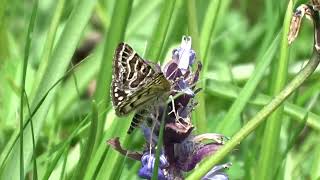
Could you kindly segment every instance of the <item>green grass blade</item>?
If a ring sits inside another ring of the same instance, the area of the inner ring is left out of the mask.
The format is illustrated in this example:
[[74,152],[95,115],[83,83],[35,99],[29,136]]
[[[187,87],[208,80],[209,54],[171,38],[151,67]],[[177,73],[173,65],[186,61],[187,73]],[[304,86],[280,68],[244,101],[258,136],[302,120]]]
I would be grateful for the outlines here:
[[30,51],[30,47],[32,39],[32,35],[34,28],[37,13],[38,5],[38,1],[36,0],[33,5],[33,8],[29,26],[28,29],[27,35],[25,48],[23,65],[22,70],[23,68],[22,76],[21,80],[22,80],[21,84],[20,101],[20,149],[20,180],[24,179],[25,175],[24,168],[24,142],[23,129],[24,119],[23,121],[24,115],[23,113],[24,109],[24,98],[26,79],[28,62]]
[[[35,106],[34,110],[29,114],[31,114],[28,118],[24,123],[23,129],[25,130],[27,126],[32,119],[38,111],[49,94],[52,90],[68,76],[74,71],[74,69],[81,65],[81,63],[80,63],[75,66],[74,66],[69,70],[52,85],[43,96]],[[7,145],[5,150],[1,153],[0,159],[1,165],[0,172],[2,172],[5,166],[5,164],[10,154],[10,153],[13,149],[15,143],[17,143],[19,136],[20,138],[20,134],[18,131],[12,135],[10,140]]]
[[90,127],[89,136],[86,143],[84,152],[81,155],[78,166],[77,170],[74,172],[74,176],[73,179],[75,179],[75,180],[83,178],[88,167],[87,166],[92,156],[93,148],[95,143],[96,131],[98,119],[98,114],[97,105],[93,100],[92,105],[92,112],[91,123]]
[[244,109],[247,103],[252,96],[263,76],[263,75],[273,59],[273,57],[277,49],[279,40],[279,34],[273,41],[263,57],[257,64],[255,69],[248,81],[240,93],[238,98],[236,100],[232,105],[228,112],[225,116],[222,122],[218,125],[217,130],[217,132],[224,134],[228,136],[229,136],[235,133],[238,129],[234,128],[240,118],[240,114]]
[[[78,88],[80,94],[83,94],[87,89],[89,83],[93,80],[97,73],[99,69],[99,60],[101,60],[102,56],[102,46],[99,46],[91,55],[82,60],[80,65],[76,68],[74,68],[74,73],[73,73],[75,77],[78,81],[78,83],[77,90]],[[59,106],[57,112],[58,110],[58,117],[61,118],[69,111],[68,107],[72,106],[72,104],[76,101],[78,97],[78,93],[73,90],[77,87],[75,87],[74,78],[72,77],[68,77],[70,78],[66,79],[62,87],[61,88],[61,92],[67,92],[60,95],[59,101],[64,103]]]
[[60,174],[60,178],[61,180],[65,179],[65,174],[66,166],[68,158],[69,146],[67,149],[66,147],[63,157],[63,162],[62,169]]
[[162,5],[160,15],[158,22],[158,26],[155,26],[152,36],[148,44],[145,56],[146,58],[154,61],[158,61],[161,54],[161,52],[168,30],[168,29],[173,11],[175,6],[176,0],[165,0]]
[[7,31],[8,31],[7,27],[7,23],[8,21],[5,15],[8,7],[9,6],[11,5],[8,2],[8,0],[3,0],[1,1],[0,14],[0,37],[1,41],[0,46],[0,59],[4,59],[8,58],[9,54],[9,49],[11,48],[7,46],[9,39],[8,41]]
[[[192,44],[193,48],[196,52],[197,58],[201,60],[200,46],[200,42],[198,26],[197,15],[196,2],[193,0],[189,0],[187,4],[188,14],[188,27],[189,33],[192,38]],[[199,103],[194,113],[194,121],[197,128],[196,131],[199,132],[203,132],[205,131],[207,126],[207,122],[205,104],[206,104],[205,99],[205,94],[201,91],[198,96]],[[204,88],[205,84],[206,83],[202,83],[198,88]],[[210,42],[210,39],[207,39],[206,42]],[[204,74],[204,71],[202,71],[202,74]],[[205,82],[205,81],[206,80],[202,81]]]
[[[200,51],[200,40],[198,27],[199,25],[197,19],[197,14],[196,1],[194,0],[189,0],[187,3],[187,12],[188,20],[188,28],[189,34],[192,38],[192,47],[197,53],[197,57],[198,59],[202,59],[201,56],[202,58]],[[206,40],[207,43],[210,40]]]
[[54,14],[52,18],[51,24],[50,24],[43,50],[41,57],[41,62],[36,74],[37,74],[36,79],[34,80],[32,92],[30,97],[34,97],[34,93],[35,94],[40,82],[41,78],[44,74],[51,54],[52,54],[53,46],[56,35],[57,27],[58,29],[60,19],[63,13],[63,9],[65,4],[65,0],[59,0],[57,1],[56,10],[55,8]]
[[73,138],[77,136],[78,135],[80,131],[82,131],[85,126],[86,126],[87,119],[83,119],[73,131],[71,135],[57,148],[54,156],[50,161],[49,166],[47,167],[43,176],[42,179],[46,180],[47,178],[48,180],[53,171],[56,167],[58,163],[58,162],[62,156],[65,152],[66,151],[68,151],[70,144]]
[[218,20],[218,14],[221,3],[221,0],[214,0],[216,1],[211,1],[208,7],[207,13],[206,13],[204,21],[203,26],[201,29],[200,45],[200,49],[202,57],[203,65],[204,66],[203,70],[205,73],[208,69],[209,62],[207,57],[208,57],[209,52],[208,49],[209,49],[215,27]]
[[[32,120],[30,120],[30,125],[32,138],[33,154],[32,158],[33,164],[33,175],[32,175],[34,180],[37,180],[38,178],[37,166],[36,155],[35,156],[36,150],[36,143],[34,137],[35,137],[34,133],[34,129]],[[31,117],[31,113],[32,114],[28,98],[27,94],[24,90],[24,94],[26,99],[27,108],[28,108],[29,117]]]
[[[107,154],[101,167],[100,171],[97,176],[97,179],[115,179],[120,177],[120,174],[122,167],[119,166],[122,164],[124,158],[121,154],[116,151],[110,148]],[[117,118],[115,120],[115,124],[112,124],[111,128],[108,129],[108,131],[111,131],[111,135],[105,140],[107,140],[112,137],[120,137],[121,142],[123,142],[123,147],[127,147],[130,142],[130,135],[127,134],[127,131],[130,125],[130,121],[134,117],[130,116],[129,117],[122,120],[128,122],[126,123],[125,123],[121,121]],[[110,169],[110,165],[117,168]],[[102,143],[106,143],[104,139]]]
[[135,11],[138,13],[141,13],[141,15],[136,17],[132,23],[132,20],[130,25],[130,22],[128,28],[126,31],[126,37],[132,37],[140,27],[140,26],[144,24],[145,22],[149,17],[151,15],[156,11],[161,1],[151,1],[148,3],[143,2],[145,1],[141,1],[139,5]]
[[[269,179],[269,178],[274,176],[274,172],[277,168],[280,162],[277,161],[279,152],[280,141],[280,133],[282,121],[283,107],[280,107],[272,114],[266,124],[263,140],[262,147],[260,152],[261,154],[257,171],[257,176],[263,180]],[[274,96],[280,92],[283,88],[285,86],[288,74],[288,62],[289,58],[288,41],[287,39],[289,31],[293,6],[293,0],[289,1],[283,25],[283,30],[280,51],[280,57],[279,61],[273,61],[273,67],[271,73],[273,76],[270,82],[272,96]],[[276,167],[274,168],[267,168],[269,167]]]
[[[52,85],[62,76],[66,69],[72,56],[75,49],[80,39],[82,33],[91,15],[92,10],[95,4],[95,0],[88,0],[84,1],[80,1],[75,8],[70,17],[68,22],[67,22],[59,40],[56,45],[56,49],[53,51],[52,56],[49,61],[46,71],[42,79],[34,99],[32,101],[31,110],[33,111],[43,96]],[[16,154],[19,154],[19,150],[17,148],[21,145],[18,141],[14,146],[13,151],[10,155],[7,163],[1,173],[0,178],[8,177],[12,177],[13,179],[17,179],[16,176],[20,173],[17,173],[19,168]],[[36,141],[40,130],[44,121],[53,99],[54,92],[52,92],[47,98],[42,105],[33,119],[34,124],[35,136]],[[32,153],[32,139],[30,129],[29,127],[24,130],[24,147],[25,161],[28,162],[30,161]],[[29,164],[26,162],[25,167]]]
[[[112,72],[112,62],[115,48],[118,44],[124,40],[124,36],[130,14],[132,6],[132,1],[124,0],[118,0],[115,4],[114,9],[113,16],[112,14],[111,24],[113,24],[112,28],[109,29],[106,37],[105,42],[104,52],[100,67],[99,73],[97,79],[97,83],[95,95],[95,100],[98,105],[98,113],[102,116],[99,118],[97,130],[96,143],[100,142],[102,137],[105,120],[105,113],[104,113],[107,106],[110,102],[110,88]],[[96,150],[99,144],[95,144],[94,152]]]
[[[120,129],[118,125],[117,127],[112,129],[113,128],[107,129],[109,130],[104,133],[102,140],[99,145],[97,149],[93,155],[92,160],[89,162],[88,169],[85,175],[84,179],[88,180],[92,179],[96,179],[101,168],[107,155],[109,149],[107,147],[106,140],[111,138],[114,133],[115,132],[109,132],[116,129]],[[119,120],[112,117],[108,119],[107,118],[107,122],[112,122],[111,125],[112,128],[114,126],[112,125],[117,125],[117,122],[115,121]],[[125,124],[127,123],[123,123],[121,124]]]
[[[320,166],[320,145],[318,144],[317,144],[315,149],[314,158],[312,164],[311,171],[310,175],[311,173],[311,179],[314,180],[318,180],[320,177],[320,170],[319,172]],[[319,132],[317,135],[319,136]]]
[[298,89],[315,70],[320,62],[320,54],[314,49],[312,56],[309,62],[287,86],[274,98],[262,109],[244,126],[233,136],[231,140],[226,143],[222,148],[217,151],[214,155],[207,158],[203,162],[198,165],[197,171],[193,172],[187,179],[199,179],[203,176],[215,165],[219,162],[230,152],[243,140],[259,126],[263,123],[265,119],[281,105],[293,92]]
[[[299,121],[297,122],[302,123],[304,118],[305,114],[309,113],[307,120],[307,125],[317,131],[320,131],[320,116],[311,112],[309,112],[302,107],[296,105],[285,101],[284,106],[284,112],[294,120]],[[211,80],[206,91],[206,93],[220,98],[224,98],[228,99],[233,100],[238,98],[239,94],[242,90],[241,88],[235,86],[228,83],[219,82],[215,80]],[[268,102],[270,102],[272,98],[271,97],[264,94],[259,94],[252,98],[249,102],[250,104],[260,106],[264,106],[268,104]]]

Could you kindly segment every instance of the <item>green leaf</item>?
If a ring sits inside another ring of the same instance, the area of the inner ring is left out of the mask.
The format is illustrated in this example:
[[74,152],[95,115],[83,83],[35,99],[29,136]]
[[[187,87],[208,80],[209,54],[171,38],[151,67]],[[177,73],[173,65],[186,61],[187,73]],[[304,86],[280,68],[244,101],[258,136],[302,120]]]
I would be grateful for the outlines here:
[[93,100],[92,105],[92,112],[91,123],[90,127],[89,136],[86,142],[85,149],[81,155],[80,158],[77,169],[75,170],[73,178],[75,180],[83,178],[85,174],[89,162],[92,156],[92,154],[95,142],[96,135],[96,131],[98,119],[98,114],[97,105]]
[[[40,103],[42,98],[50,88],[64,73],[67,67],[77,45],[80,39],[82,32],[87,24],[88,21],[91,16],[91,13],[95,4],[95,0],[84,0],[79,2],[73,11],[58,41],[50,59],[47,67],[46,72],[43,76],[38,89],[34,98],[31,104],[31,111],[33,112],[38,104]],[[18,179],[19,165],[17,164],[19,161],[16,156],[19,152],[18,148],[20,145],[20,141],[15,142],[14,146],[6,163],[0,174],[0,179],[3,179],[5,177],[11,177],[14,179]],[[53,90],[42,104],[40,108],[37,113],[32,120],[34,124],[35,140],[37,140],[39,136],[40,130],[44,122],[53,99],[56,90]],[[24,154],[25,159],[24,168],[28,166],[30,160],[33,152],[30,125],[24,130],[24,140],[23,144]],[[15,135],[14,134],[11,141],[15,139]],[[5,146],[9,148],[11,146]]]

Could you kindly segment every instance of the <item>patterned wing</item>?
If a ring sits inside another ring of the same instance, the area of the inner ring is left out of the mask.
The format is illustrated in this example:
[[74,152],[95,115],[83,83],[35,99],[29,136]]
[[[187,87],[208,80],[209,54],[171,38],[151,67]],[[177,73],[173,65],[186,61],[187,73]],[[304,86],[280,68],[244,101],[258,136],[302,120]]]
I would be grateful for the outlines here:
[[168,92],[170,89],[170,85],[168,81],[161,72],[157,72],[131,48],[128,44],[120,43],[116,49],[113,61],[113,75],[111,93],[113,105],[118,116],[124,116],[137,109],[165,92]]

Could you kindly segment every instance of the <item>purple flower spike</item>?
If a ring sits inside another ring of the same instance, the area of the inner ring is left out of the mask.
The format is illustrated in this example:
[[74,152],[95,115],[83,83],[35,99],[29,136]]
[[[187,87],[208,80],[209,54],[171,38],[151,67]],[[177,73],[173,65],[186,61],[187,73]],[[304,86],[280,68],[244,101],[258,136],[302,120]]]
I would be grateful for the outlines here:
[[[191,49],[191,36],[183,36],[181,43],[179,48],[174,49],[172,53],[172,60],[167,63],[164,68],[163,72],[168,80],[172,81],[173,86],[171,95],[176,95],[178,92],[183,94],[181,96],[175,99],[175,106],[179,106],[180,103],[183,106],[187,106],[188,102],[192,99],[199,90],[195,89],[195,85],[199,78],[199,74],[201,70],[201,63],[198,63],[197,69],[193,72],[191,66],[194,64],[196,56],[194,50]],[[179,111],[179,107],[175,108]]]
[[[157,144],[158,139],[156,135],[152,134],[154,132],[151,132],[151,129],[143,124],[141,128],[142,130],[147,143],[149,144],[153,144],[153,145]],[[152,138],[151,141],[153,142],[150,142],[150,137]]]
[[190,36],[183,36],[180,47],[173,50],[172,55],[172,60],[167,63],[164,68],[163,72],[165,72],[167,78],[170,79],[174,79],[178,77],[183,76],[188,73],[190,68],[193,64],[195,61],[195,54],[194,50],[191,49],[191,45],[192,41]]
[[[207,144],[203,146],[202,145],[194,144],[189,144],[181,149],[176,153],[180,153],[178,155],[178,164],[181,170],[186,171],[186,172],[191,170],[195,168],[195,167],[203,158],[213,154],[222,146],[221,144],[213,143],[209,144]],[[189,151],[192,150],[192,152]],[[203,147],[198,147],[201,146]]]
[[[154,154],[147,152],[142,156],[141,160],[142,166],[139,171],[138,174],[141,178],[147,179],[151,179],[151,178],[153,174],[155,159],[155,158]],[[158,171],[158,179],[161,180],[166,180],[163,170],[165,168],[168,166],[168,163],[164,155],[162,153],[160,156],[160,161]]]
[[189,60],[189,64],[190,66],[194,63],[195,59],[195,51],[191,49],[190,52]]
[[178,65],[178,69],[180,69],[183,75],[184,74],[185,74],[189,68],[194,62],[195,58],[195,53],[191,48],[192,41],[190,36],[183,36],[180,48],[176,49],[173,54],[173,59]]
[[[175,152],[177,159],[179,168],[184,171],[189,171],[195,168],[196,165],[205,157],[213,154],[225,143],[225,139],[226,139],[223,135],[212,133],[208,133],[189,138],[179,144],[176,144],[175,148]],[[206,141],[204,140],[209,140],[214,141],[211,143],[204,143],[201,141]]]

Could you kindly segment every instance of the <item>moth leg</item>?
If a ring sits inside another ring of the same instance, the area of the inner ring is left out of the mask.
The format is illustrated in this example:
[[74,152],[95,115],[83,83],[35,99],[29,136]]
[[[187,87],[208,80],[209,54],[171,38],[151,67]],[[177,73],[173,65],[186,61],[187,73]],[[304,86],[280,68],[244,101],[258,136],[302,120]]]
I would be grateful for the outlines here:
[[177,66],[167,78],[168,79],[170,79],[172,75],[173,75],[177,72],[178,68]]
[[168,114],[169,116],[172,112],[175,116],[177,122],[177,116],[178,116],[175,109],[174,99],[172,95],[170,95],[169,97],[170,101],[171,99],[172,109]]
[[173,97],[171,94],[169,97],[171,100],[172,105],[172,109],[168,114],[168,115],[172,113],[174,114],[175,118],[175,123],[177,123],[184,127],[184,128],[188,128],[182,123],[181,123],[179,119],[182,118],[182,119],[184,118],[180,117],[179,112],[176,111]]

